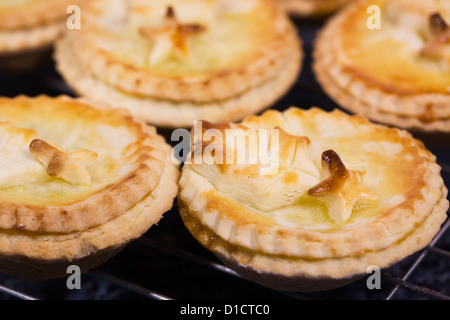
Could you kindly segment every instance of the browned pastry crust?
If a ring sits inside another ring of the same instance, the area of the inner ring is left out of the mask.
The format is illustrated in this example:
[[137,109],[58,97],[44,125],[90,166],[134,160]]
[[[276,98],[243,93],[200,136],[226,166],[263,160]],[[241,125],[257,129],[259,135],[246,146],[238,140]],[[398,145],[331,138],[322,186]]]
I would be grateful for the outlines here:
[[68,17],[67,8],[71,5],[77,4],[79,0],[47,0],[45,1],[26,1],[22,4],[14,5],[7,7],[2,7],[0,11],[0,30],[5,30],[14,31],[28,29],[49,24],[56,21],[62,21]]
[[51,278],[65,274],[64,266],[80,263],[81,269],[86,270],[104,261],[134,239],[140,236],[161,219],[164,212],[170,209],[177,192],[178,168],[171,160],[171,148],[153,127],[145,125],[119,109],[113,110],[86,100],[69,98],[64,96],[53,98],[42,96],[31,98],[21,96],[13,99],[5,98],[0,99],[0,130],[2,134],[2,147],[0,158],[3,169],[0,175],[0,268],[2,272],[11,273],[28,278]]
[[[122,120],[137,136],[138,143],[132,148],[132,152],[128,155],[129,159],[137,159],[134,165],[134,169],[123,176],[117,178],[106,186],[98,190],[87,199],[52,207],[0,201],[0,229],[13,229],[18,228],[22,230],[38,232],[46,232],[69,233],[86,229],[98,225],[115,218],[144,198],[158,183],[164,164],[164,154],[157,148],[162,142],[160,137],[156,135],[149,135],[148,130],[143,123],[137,122],[133,118],[121,116]],[[17,103],[17,112],[25,112],[30,105],[43,108],[45,104],[60,103],[59,101],[52,101],[47,98],[41,97],[33,100],[23,97],[12,101],[7,98],[0,99],[0,107]],[[114,118],[121,115],[121,111],[115,110],[106,115],[101,112],[103,118],[113,122]],[[79,103],[66,98],[60,98],[64,103],[74,108],[81,108]]]
[[38,0],[29,0],[22,3],[6,5],[4,4],[0,5],[0,53],[4,54],[9,53],[20,53],[28,51],[38,50],[43,48],[50,47],[53,43],[62,33],[66,26],[66,21],[70,15],[67,12],[67,8],[72,5],[80,5],[82,0],[50,0],[46,1]]
[[[72,88],[79,94],[96,100],[109,102],[112,106],[121,105],[126,107],[136,116],[158,126],[173,127],[191,127],[194,121],[200,118],[212,121],[235,121],[268,107],[283,95],[293,84],[301,68],[303,55],[300,40],[293,25],[285,14],[266,0],[253,1],[255,7],[241,11],[239,2],[233,0],[231,7],[237,6],[239,10],[230,12],[215,3],[206,1],[199,4],[213,7],[206,13],[200,12],[196,18],[185,18],[189,1],[185,0],[170,8],[157,20],[163,23],[151,23],[155,18],[150,14],[166,7],[159,3],[144,5],[145,9],[132,7],[124,23],[119,25],[120,32],[114,33],[108,23],[98,23],[108,18],[107,13],[95,3],[85,9],[87,18],[82,31],[69,33],[58,43],[55,56],[58,69]],[[251,34],[253,38],[244,40],[233,38],[237,34],[228,32],[239,26],[242,34]],[[150,11],[147,25],[139,23],[139,13]],[[132,48],[128,54],[119,54],[127,46]],[[173,64],[179,64],[178,68],[174,69]]]
[[[341,106],[357,114],[363,115],[375,121],[419,132],[450,132],[449,84],[448,71],[449,44],[439,35],[433,35],[433,16],[443,8],[433,3],[424,6],[424,2],[396,0],[397,1],[357,1],[332,18],[320,33],[316,43],[314,54],[314,71],[325,92]],[[380,30],[371,30],[365,27],[367,16],[366,10],[369,5],[379,5],[382,13],[382,26]],[[358,57],[354,52],[360,52]]]
[[[407,132],[370,123],[362,117],[352,117],[337,111],[328,113],[319,109],[303,110],[292,108],[282,113],[273,110],[247,119],[238,126],[250,129],[281,127],[279,169],[275,175],[261,175],[258,165],[188,163],[183,167],[178,202],[184,223],[197,240],[235,270],[255,281],[280,290],[307,291],[330,289],[361,277],[371,265],[386,268],[426,246],[438,232],[448,209],[447,191],[435,158],[420,141],[414,139]],[[303,137],[309,137],[310,143],[290,143]],[[220,125],[214,129],[224,132],[231,125]],[[220,155],[220,147],[214,150]],[[350,202],[350,213],[346,208]]]

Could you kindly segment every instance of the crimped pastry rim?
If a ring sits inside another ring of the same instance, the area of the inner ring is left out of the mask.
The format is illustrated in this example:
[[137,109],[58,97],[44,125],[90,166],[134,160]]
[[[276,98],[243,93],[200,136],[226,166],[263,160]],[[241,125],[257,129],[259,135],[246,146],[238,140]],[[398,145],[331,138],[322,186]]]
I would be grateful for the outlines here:
[[57,21],[30,29],[7,31],[0,31],[0,54],[6,54],[35,49],[43,47],[50,47],[58,37],[62,34],[65,22]]
[[[319,259],[332,259],[340,257],[355,256],[359,255],[363,252],[375,252],[387,248],[405,237],[414,230],[414,226],[422,223],[440,200],[444,197],[443,206],[448,208],[448,202],[445,198],[446,190],[442,178],[439,173],[441,168],[436,164],[436,158],[424,148],[423,144],[404,131],[393,129],[370,123],[362,117],[350,116],[336,110],[329,114],[337,121],[343,117],[357,124],[365,124],[395,133],[402,137],[402,142],[407,145],[409,149],[417,149],[411,155],[418,161],[417,166],[423,168],[421,179],[422,187],[412,196],[408,204],[400,204],[391,208],[390,212],[378,217],[374,220],[362,225],[330,233],[311,230],[290,228],[268,224],[248,218],[242,218],[246,210],[244,205],[236,201],[239,211],[233,207],[226,206],[221,212],[221,206],[215,206],[215,210],[207,212],[206,208],[208,199],[207,192],[214,192],[211,196],[215,204],[221,203],[221,199],[228,201],[226,196],[219,193],[202,177],[185,165],[182,170],[182,174],[179,184],[180,189],[179,198],[187,206],[190,214],[197,218],[218,237],[233,245],[264,254],[284,256],[288,258]],[[326,113],[322,110],[314,108],[307,111],[300,111],[305,118],[314,113]],[[288,112],[298,112],[300,109],[292,108],[284,112],[285,118],[289,118]],[[273,113],[278,111],[266,111],[268,117]]]
[[165,155],[165,165],[161,174],[161,178],[155,188],[140,201],[117,217],[102,224],[83,231],[66,234],[52,234],[28,232],[9,230],[0,230],[0,255],[6,256],[24,257],[46,261],[70,261],[78,259],[112,248],[125,246],[129,242],[141,236],[152,226],[160,221],[164,213],[171,209],[178,190],[177,182],[179,177],[178,166],[171,163],[171,148],[167,145],[162,145],[162,149]]
[[79,0],[48,0],[44,1],[40,1],[39,3],[29,4],[26,5],[26,10],[19,10],[13,7],[11,9],[7,8],[0,10],[0,31],[7,31],[28,30],[45,25],[64,20],[64,18],[69,17],[66,11],[69,6],[77,4],[81,1]]
[[131,171],[100,190],[90,194],[88,198],[66,205],[56,206],[34,205],[25,205],[20,203],[0,202],[0,229],[7,229],[12,230],[17,229],[36,232],[70,233],[85,230],[94,226],[99,225],[115,218],[144,198],[157,184],[160,178],[162,170],[166,164],[164,162],[164,155],[161,150],[166,144],[163,138],[157,134],[155,129],[137,121],[121,110],[112,111],[108,108],[99,104],[95,104],[83,98],[72,98],[64,95],[57,97],[50,97],[43,95],[33,98],[22,96],[14,98],[1,98],[0,103],[10,104],[15,102],[19,103],[26,102],[32,103],[37,101],[42,102],[85,106],[103,111],[111,116],[121,117],[123,122],[139,128],[141,143],[141,147],[144,152],[140,161],[135,170]]
[[[374,265],[383,269],[389,267],[412,254],[421,250],[429,244],[433,238],[439,231],[442,224],[447,219],[448,202],[446,198],[447,190],[444,186],[442,198],[417,231],[410,234],[405,238],[380,251],[372,251],[356,256],[351,256],[339,258],[309,259],[266,254],[249,250],[240,246],[232,245],[214,233],[194,217],[182,200],[178,199],[178,206],[187,229],[195,236],[198,241],[221,259],[224,263],[232,268],[240,267],[255,272],[264,277],[266,281],[275,287],[280,287],[279,281],[286,277],[290,278],[289,283],[289,288],[302,288],[302,282],[307,278],[319,281],[324,280],[332,280],[349,279],[356,276],[364,276],[367,272],[367,268]],[[297,279],[300,283],[298,286],[295,282]],[[420,231],[425,231],[423,235]]]
[[292,37],[290,54],[283,69],[285,71],[261,86],[253,88],[247,92],[232,99],[221,101],[214,101],[204,104],[197,104],[189,102],[182,102],[178,103],[168,100],[157,100],[150,97],[130,96],[94,78],[83,71],[76,60],[72,58],[71,51],[64,38],[56,43],[55,54],[56,66],[66,81],[77,93],[97,101],[103,101],[114,107],[123,107],[127,109],[136,117],[151,124],[163,127],[192,127],[195,120],[204,119],[214,122],[237,121],[249,115],[254,114],[270,106],[294,84],[302,68],[304,54],[302,49],[298,50],[302,41],[297,37]]
[[364,79],[347,70],[339,63],[338,54],[342,49],[339,45],[338,25],[346,19],[346,15],[364,6],[368,0],[361,0],[349,5],[329,20],[319,33],[314,45],[313,58],[313,69],[319,83],[327,94],[338,103],[341,107],[354,113],[364,115],[373,120],[402,128],[433,132],[450,132],[450,108],[446,107],[450,104],[450,94],[436,93],[398,94],[386,91],[382,88],[369,83]]
[[85,72],[120,91],[146,97],[151,97],[157,100],[171,100],[175,102],[194,102],[205,103],[229,99],[261,85],[284,70],[283,68],[286,56],[290,56],[292,50],[301,50],[301,42],[296,49],[291,43],[296,41],[294,37],[298,38],[296,29],[285,13],[267,0],[261,0],[263,4],[270,7],[274,14],[275,18],[271,23],[282,27],[277,37],[260,49],[258,54],[252,62],[236,68],[199,76],[181,77],[173,77],[160,75],[115,61],[105,52],[96,48],[96,44],[86,41],[87,36],[82,32],[76,32],[68,38],[73,37],[73,54],[80,63]]

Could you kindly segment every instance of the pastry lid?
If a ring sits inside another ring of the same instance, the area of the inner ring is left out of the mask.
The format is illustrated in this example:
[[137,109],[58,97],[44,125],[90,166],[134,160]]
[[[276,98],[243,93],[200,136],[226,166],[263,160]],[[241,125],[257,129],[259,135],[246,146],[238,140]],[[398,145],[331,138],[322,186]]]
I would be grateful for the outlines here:
[[[358,1],[351,3],[329,20],[319,34],[314,53],[314,69],[319,82],[330,96],[343,107],[355,113],[364,115],[375,121],[417,131],[448,132],[450,120],[449,95],[450,91],[450,45],[448,28],[450,8],[447,1],[380,1]],[[367,10],[370,5],[375,10],[369,16]]]
[[[291,108],[285,112],[267,111],[261,116],[248,117],[238,127],[252,137],[251,132],[278,129],[278,147],[261,154],[260,145],[268,137],[245,144],[248,160],[252,153],[250,145],[259,145],[256,152],[258,161],[238,163],[235,158],[229,164],[193,161],[185,165],[180,183],[180,201],[187,209],[195,224],[200,223],[204,228],[189,228],[204,244],[219,245],[222,255],[228,249],[259,256],[265,259],[283,257],[297,261],[309,261],[296,271],[293,263],[282,272],[318,274],[323,273],[333,277],[340,277],[365,270],[359,263],[367,263],[367,257],[383,252],[373,263],[385,266],[413,252],[414,237],[431,240],[446,216],[448,205],[446,189],[433,155],[407,132],[373,124],[361,117],[347,115],[339,111],[328,112],[315,108],[305,110]],[[222,150],[227,150],[228,159],[232,151],[216,141],[233,141],[208,138],[214,133],[210,132],[202,146],[221,160]],[[276,170],[269,174],[262,171],[264,155],[275,152],[279,154],[274,158]],[[327,260],[348,262],[352,270],[341,269],[327,270]],[[225,135],[226,130],[234,125],[211,126]],[[219,240],[204,241],[204,229]],[[428,230],[421,229],[426,220],[434,226]],[[403,246],[396,251],[395,247],[404,242],[409,243],[406,251]],[[264,143],[263,150],[277,143]],[[367,255],[358,262],[352,258]],[[193,153],[200,144],[194,144]],[[314,265],[309,270],[306,265]]]
[[111,86],[136,97],[149,97],[174,101],[204,102],[221,101],[234,97],[263,84],[277,75],[281,66],[292,53],[301,49],[296,38],[295,29],[285,13],[267,0],[225,1],[192,0],[170,1],[115,0],[112,6],[109,0],[101,0],[83,4],[83,29],[66,32],[73,45],[73,49],[85,72]]
[[158,183],[164,166],[164,139],[157,135],[155,129],[135,120],[125,112],[100,107],[93,108],[88,101],[63,96],[55,98],[43,96],[32,98],[22,96],[14,99],[0,98],[0,228],[4,230],[17,229],[36,232],[48,232],[67,233],[86,229],[113,219],[132,207],[150,193]]

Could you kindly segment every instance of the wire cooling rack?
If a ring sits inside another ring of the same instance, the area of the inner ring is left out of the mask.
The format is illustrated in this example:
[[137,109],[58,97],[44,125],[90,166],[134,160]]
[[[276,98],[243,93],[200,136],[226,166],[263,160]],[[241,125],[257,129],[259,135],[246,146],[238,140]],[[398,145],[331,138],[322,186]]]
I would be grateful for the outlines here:
[[[184,228],[175,204],[157,226],[153,226],[146,234],[126,247],[121,253],[96,269],[81,276],[81,290],[68,290],[65,279],[34,282],[29,282],[13,277],[0,275],[0,299],[14,299],[33,300],[37,299],[92,300],[109,300],[114,299],[129,300],[234,299],[298,299],[302,300],[331,299],[387,300],[402,299],[439,299],[450,300],[450,220],[446,221],[440,232],[429,246],[382,272],[381,289],[368,289],[365,277],[345,287],[329,291],[309,294],[281,292],[266,288],[242,278],[215,258],[212,254],[198,244]],[[338,108],[323,92],[315,80],[311,67],[311,53],[316,33],[323,26],[323,21],[303,20],[295,20],[296,24],[303,41],[306,55],[302,72],[297,82],[290,92],[272,108],[283,110],[290,106],[304,107],[317,106],[327,110]],[[0,95],[5,96],[49,94],[48,95],[71,94],[70,90],[54,69],[53,61],[49,61],[40,67],[24,74],[15,75],[4,73],[0,75]],[[445,143],[438,146],[426,145],[437,156],[446,185],[450,186],[450,141],[447,136]],[[166,136],[170,137],[170,132],[165,132]]]

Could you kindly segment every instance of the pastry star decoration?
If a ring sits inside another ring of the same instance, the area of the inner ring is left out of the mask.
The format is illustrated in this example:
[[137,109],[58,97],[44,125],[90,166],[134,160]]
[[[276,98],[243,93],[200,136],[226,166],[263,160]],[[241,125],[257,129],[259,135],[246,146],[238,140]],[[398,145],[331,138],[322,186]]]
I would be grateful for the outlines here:
[[150,54],[149,63],[152,65],[157,64],[170,55],[174,53],[180,55],[185,58],[187,58],[189,54],[186,41],[188,37],[198,34],[206,30],[206,27],[200,24],[183,24],[179,22],[172,7],[168,7],[162,26],[158,27],[140,27],[139,30],[140,35],[153,41],[153,48]]
[[70,153],[63,152],[40,139],[34,139],[29,146],[30,151],[45,168],[48,175],[53,177],[60,178],[74,185],[78,185],[91,186],[91,178],[85,166],[97,159],[98,154],[89,150],[81,150]]
[[320,183],[308,190],[308,195],[321,199],[327,206],[329,214],[332,220],[339,224],[345,223],[349,218],[356,202],[359,200],[375,201],[379,198],[367,188],[362,186],[362,182],[364,173],[360,171],[352,170],[347,169],[336,152],[332,150],[328,150],[322,153],[322,166],[326,178]]
[[446,58],[450,59],[450,28],[448,25],[439,13],[436,13],[430,16],[429,22],[431,37],[430,39],[422,49],[421,51],[421,55],[429,57],[442,58]]

